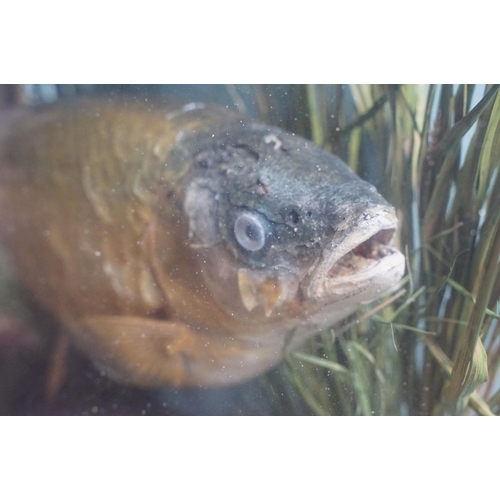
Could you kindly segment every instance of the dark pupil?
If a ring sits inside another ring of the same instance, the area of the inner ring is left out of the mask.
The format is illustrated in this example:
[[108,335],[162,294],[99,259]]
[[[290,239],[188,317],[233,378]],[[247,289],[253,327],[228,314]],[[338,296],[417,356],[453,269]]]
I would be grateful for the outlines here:
[[248,224],[246,227],[246,235],[249,239],[254,241],[259,239],[259,231],[255,224]]

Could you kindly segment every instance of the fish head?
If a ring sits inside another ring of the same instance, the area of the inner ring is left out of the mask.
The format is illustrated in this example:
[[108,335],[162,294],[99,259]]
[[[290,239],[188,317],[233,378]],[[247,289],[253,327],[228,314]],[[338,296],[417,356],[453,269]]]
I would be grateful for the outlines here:
[[395,209],[376,191],[375,187],[359,178],[342,160],[304,139],[275,127],[239,120],[214,132],[199,133],[184,141],[184,154],[193,164],[185,193],[184,209],[189,218],[189,239],[191,248],[196,252],[207,285],[229,315],[248,323],[310,325],[315,328],[334,323],[375,298],[399,281],[404,272],[404,256],[391,244],[397,228]]

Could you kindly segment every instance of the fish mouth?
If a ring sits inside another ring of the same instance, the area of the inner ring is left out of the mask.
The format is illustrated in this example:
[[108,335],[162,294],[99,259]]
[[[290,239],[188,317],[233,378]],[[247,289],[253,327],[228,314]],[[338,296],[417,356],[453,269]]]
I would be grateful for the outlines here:
[[391,244],[397,228],[397,220],[393,210],[379,207],[371,211],[363,213],[357,225],[340,240],[333,241],[324,251],[322,257],[315,270],[307,288],[308,296],[316,300],[332,302],[356,295],[359,302],[369,302],[398,282],[404,274],[405,260],[401,252]]

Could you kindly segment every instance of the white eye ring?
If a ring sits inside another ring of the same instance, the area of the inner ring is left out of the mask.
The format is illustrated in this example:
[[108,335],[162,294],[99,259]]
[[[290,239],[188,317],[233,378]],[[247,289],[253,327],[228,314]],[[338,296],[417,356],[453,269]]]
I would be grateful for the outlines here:
[[265,243],[265,231],[262,222],[256,215],[249,213],[243,213],[237,217],[234,226],[234,231],[236,239],[241,246],[246,250],[253,252],[262,249]]

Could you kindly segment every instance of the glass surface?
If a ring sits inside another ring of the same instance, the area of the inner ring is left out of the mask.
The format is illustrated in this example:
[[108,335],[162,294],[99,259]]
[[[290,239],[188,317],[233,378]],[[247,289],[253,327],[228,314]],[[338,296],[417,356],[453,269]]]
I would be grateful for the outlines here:
[[[500,98],[494,85],[4,85],[0,87],[0,303],[0,414],[29,415],[397,415],[498,414],[500,405],[498,369],[500,221]],[[353,283],[391,255],[390,238],[406,260],[402,280],[380,279],[379,293],[350,300],[341,283]],[[338,157],[380,192],[378,213],[372,210],[376,195],[367,184],[320,169],[337,161],[301,141],[303,137]],[[165,352],[183,366],[161,377],[151,359]],[[398,221],[397,230],[379,214],[394,206]],[[343,295],[334,314],[327,294]],[[214,183],[231,187],[229,192],[214,192]],[[82,120],[69,114],[77,102]],[[42,118],[28,118],[34,109],[42,110]],[[217,375],[207,366],[211,360],[219,366]],[[146,349],[140,338],[153,339]],[[237,356],[227,347],[234,341]],[[109,112],[108,103],[120,103]],[[112,349],[120,343],[126,351]]]

